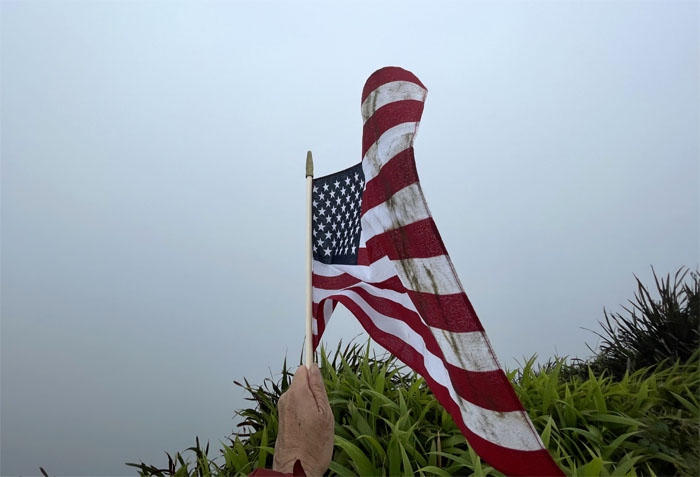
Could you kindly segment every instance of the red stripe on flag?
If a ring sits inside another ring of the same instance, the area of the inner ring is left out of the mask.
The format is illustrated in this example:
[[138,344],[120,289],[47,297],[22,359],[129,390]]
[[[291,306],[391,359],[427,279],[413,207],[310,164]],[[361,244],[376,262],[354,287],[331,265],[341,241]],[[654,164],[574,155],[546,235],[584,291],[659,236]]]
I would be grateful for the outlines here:
[[339,290],[353,285],[360,282],[361,280],[348,274],[343,274],[329,277],[327,276],[313,274],[312,279],[313,287],[329,290]]
[[396,125],[408,122],[416,122],[420,121],[424,105],[422,101],[408,100],[403,100],[388,104],[378,109],[373,115],[365,124],[363,128],[363,141],[362,156],[364,157],[367,151],[381,136],[385,132]]
[[362,215],[370,209],[384,202],[400,189],[419,181],[415,164],[413,148],[411,147],[399,153],[386,163],[382,167],[378,175],[372,179],[366,184],[362,202]]
[[313,334],[312,344],[315,351],[326,328],[326,323],[330,317],[323,312],[326,302],[330,300],[331,306],[329,314],[332,314],[337,305],[337,301],[327,298],[318,303],[312,303],[312,315],[316,320],[317,328],[317,332]]
[[474,404],[486,409],[503,412],[524,410],[519,400],[505,374],[502,370],[478,372],[465,370],[449,363],[445,363],[451,379],[452,385],[460,396]]
[[429,326],[455,332],[484,331],[482,326],[474,310],[465,293],[452,294],[448,295],[437,295],[430,293],[408,290],[408,293],[418,312]]
[[367,242],[368,257],[371,264],[386,255],[390,260],[397,260],[415,258],[426,258],[447,255],[445,247],[437,231],[433,218],[427,218],[399,228],[388,231],[373,237]]
[[375,90],[382,85],[390,82],[399,81],[406,81],[414,83],[427,90],[427,89],[414,74],[399,67],[386,67],[374,72],[367,80],[364,86],[362,94],[361,103]]
[[326,300],[323,300],[319,303],[312,303],[312,315],[316,321],[317,329],[316,333],[312,337],[312,345],[314,350],[316,349],[325,330],[325,317],[322,311]]
[[368,253],[366,248],[364,247],[363,247],[358,250],[358,258],[357,265],[369,265],[370,263]]
[[[315,288],[329,290],[341,290],[361,282],[363,281],[348,274],[344,274],[331,277],[313,274],[312,279],[313,287]],[[374,283],[370,282],[366,282],[377,288],[392,290],[401,293],[405,293],[406,291],[398,276],[394,276],[381,282]]]

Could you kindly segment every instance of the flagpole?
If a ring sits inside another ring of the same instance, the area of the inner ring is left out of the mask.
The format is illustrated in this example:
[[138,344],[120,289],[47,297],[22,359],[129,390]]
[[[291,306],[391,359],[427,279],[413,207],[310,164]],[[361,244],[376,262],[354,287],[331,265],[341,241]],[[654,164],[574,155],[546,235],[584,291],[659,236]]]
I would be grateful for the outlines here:
[[306,248],[306,322],[305,351],[305,364],[308,369],[313,364],[313,343],[312,320],[312,216],[312,197],[313,175],[313,161],[311,151],[308,151],[306,161],[306,229],[307,233]]

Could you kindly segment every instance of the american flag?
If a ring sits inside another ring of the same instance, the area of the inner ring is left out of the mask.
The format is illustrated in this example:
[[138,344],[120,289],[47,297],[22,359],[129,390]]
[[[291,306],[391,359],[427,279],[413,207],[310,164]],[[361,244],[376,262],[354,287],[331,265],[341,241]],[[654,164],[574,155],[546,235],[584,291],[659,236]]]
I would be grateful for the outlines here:
[[547,451],[500,365],[478,318],[463,289],[427,206],[416,171],[413,146],[428,89],[411,73],[398,67],[387,67],[374,72],[366,82],[362,96],[363,138],[361,163],[340,172],[314,180],[312,212],[313,258],[313,345],[317,345],[338,302],[352,312],[373,339],[422,376],[439,401],[449,412],[475,451],[490,465],[507,475],[564,475]]

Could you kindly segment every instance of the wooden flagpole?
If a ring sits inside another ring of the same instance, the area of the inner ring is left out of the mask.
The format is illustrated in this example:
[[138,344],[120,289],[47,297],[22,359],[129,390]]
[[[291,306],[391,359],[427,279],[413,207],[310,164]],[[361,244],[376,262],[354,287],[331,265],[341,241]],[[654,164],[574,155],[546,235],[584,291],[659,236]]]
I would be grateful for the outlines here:
[[305,364],[308,369],[313,364],[313,343],[312,320],[312,198],[313,176],[313,161],[311,151],[308,151],[306,161],[306,218],[306,229],[307,233],[306,248],[306,325],[305,348]]

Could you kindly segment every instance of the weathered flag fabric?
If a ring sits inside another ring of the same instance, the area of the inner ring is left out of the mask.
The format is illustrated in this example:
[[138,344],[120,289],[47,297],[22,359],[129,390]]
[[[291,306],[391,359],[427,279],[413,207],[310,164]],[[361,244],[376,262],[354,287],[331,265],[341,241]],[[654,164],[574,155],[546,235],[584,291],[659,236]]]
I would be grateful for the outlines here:
[[415,165],[413,145],[428,90],[412,73],[397,67],[386,67],[372,74],[366,82],[362,96],[363,138],[361,163],[343,171],[314,180],[312,225],[313,243],[313,316],[314,348],[318,343],[338,302],[352,312],[372,338],[423,377],[439,401],[449,412],[475,451],[493,467],[508,475],[563,475],[547,451],[500,365],[458,278],[423,196]]

